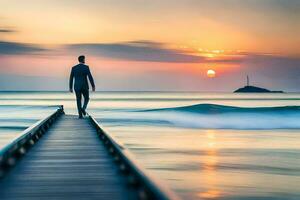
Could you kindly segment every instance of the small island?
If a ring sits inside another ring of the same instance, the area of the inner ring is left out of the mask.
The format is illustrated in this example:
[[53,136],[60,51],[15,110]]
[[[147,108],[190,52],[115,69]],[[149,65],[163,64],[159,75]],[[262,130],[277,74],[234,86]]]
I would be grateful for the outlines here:
[[247,85],[244,87],[238,89],[233,92],[236,93],[285,93],[282,91],[273,91],[263,88],[254,86],[250,86],[249,83],[249,78],[247,75]]

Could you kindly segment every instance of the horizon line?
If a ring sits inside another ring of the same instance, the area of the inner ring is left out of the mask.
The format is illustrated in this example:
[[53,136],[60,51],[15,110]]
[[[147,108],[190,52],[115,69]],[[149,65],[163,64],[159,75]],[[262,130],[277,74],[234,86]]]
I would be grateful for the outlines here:
[[[175,92],[184,93],[234,93],[234,91],[213,91],[193,90],[189,91],[185,90],[97,90],[94,92],[121,92],[119,93],[128,92],[162,92],[177,93]],[[3,92],[64,92],[71,93],[67,90],[0,90],[1,94]],[[284,92],[285,94],[290,93],[300,93],[300,91],[286,91]],[[245,93],[248,94],[252,94],[250,93]]]

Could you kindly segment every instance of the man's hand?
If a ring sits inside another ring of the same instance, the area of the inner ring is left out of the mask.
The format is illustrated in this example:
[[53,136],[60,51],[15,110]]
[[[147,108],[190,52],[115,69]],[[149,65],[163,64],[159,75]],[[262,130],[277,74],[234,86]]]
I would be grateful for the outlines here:
[[69,90],[72,94],[73,93],[73,89],[70,88]]
[[95,92],[96,88],[95,90],[95,87],[92,87],[92,91]]

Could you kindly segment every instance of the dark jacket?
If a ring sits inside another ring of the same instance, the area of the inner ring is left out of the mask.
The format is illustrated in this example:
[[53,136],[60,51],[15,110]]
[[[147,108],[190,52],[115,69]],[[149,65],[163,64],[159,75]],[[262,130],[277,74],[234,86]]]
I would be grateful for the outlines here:
[[83,64],[79,64],[75,66],[74,66],[71,71],[69,83],[69,88],[72,89],[73,87],[73,79],[75,79],[74,90],[89,89],[89,87],[87,77],[88,77],[93,88],[94,87],[95,87],[94,81],[88,66]]

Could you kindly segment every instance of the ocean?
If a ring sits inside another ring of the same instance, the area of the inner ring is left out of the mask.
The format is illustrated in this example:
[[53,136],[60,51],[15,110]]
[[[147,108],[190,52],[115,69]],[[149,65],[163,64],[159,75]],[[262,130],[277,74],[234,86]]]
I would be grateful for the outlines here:
[[[95,117],[108,133],[112,135],[135,155],[136,159],[148,170],[161,179],[180,196],[186,199],[239,199],[243,200],[258,199],[274,199],[293,200],[300,199],[300,94],[296,93],[288,94],[245,94],[219,93],[179,92],[97,92],[91,94],[91,101],[89,105],[88,112]],[[0,92],[0,149],[33,123],[45,117],[55,110],[58,105],[64,105],[66,114],[76,114],[74,94],[63,92]]]

